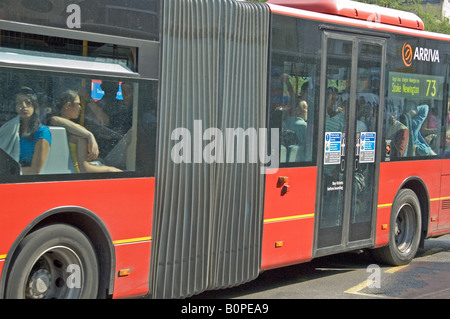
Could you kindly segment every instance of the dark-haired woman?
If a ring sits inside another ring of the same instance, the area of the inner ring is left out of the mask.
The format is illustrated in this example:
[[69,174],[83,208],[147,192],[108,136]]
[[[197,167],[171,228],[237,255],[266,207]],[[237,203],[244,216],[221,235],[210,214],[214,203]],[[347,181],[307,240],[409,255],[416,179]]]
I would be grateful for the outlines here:
[[22,87],[15,97],[15,109],[20,118],[20,126],[19,130],[20,142],[20,163],[22,167],[22,174],[39,174],[47,158],[51,144],[51,134],[49,128],[41,124],[39,120],[39,113],[36,96],[32,89],[26,87]]

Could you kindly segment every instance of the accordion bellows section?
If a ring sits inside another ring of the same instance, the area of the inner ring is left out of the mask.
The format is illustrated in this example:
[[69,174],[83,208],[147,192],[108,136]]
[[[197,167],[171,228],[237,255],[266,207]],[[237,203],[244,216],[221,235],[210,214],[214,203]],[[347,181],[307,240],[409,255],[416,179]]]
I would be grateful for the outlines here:
[[[205,138],[205,130],[212,128],[225,132],[226,128],[264,128],[266,119],[269,18],[269,8],[263,4],[239,2],[230,0],[196,0],[192,1],[166,0],[163,7],[160,127],[159,136],[167,139],[168,143],[160,143],[159,148],[153,233],[150,287],[154,298],[172,298],[187,297],[208,289],[230,287],[256,278],[260,269],[263,220],[263,207],[264,175],[260,172],[261,164],[247,161],[240,163],[224,161],[208,162],[203,159],[201,152],[211,140]],[[192,147],[192,154],[180,162],[173,161],[173,146],[181,142],[201,144]],[[185,132],[189,132],[193,138],[185,141],[171,140],[173,132],[180,128]],[[194,132],[198,127],[201,122],[201,136],[195,136]],[[243,155],[248,156],[254,145],[249,145]]]

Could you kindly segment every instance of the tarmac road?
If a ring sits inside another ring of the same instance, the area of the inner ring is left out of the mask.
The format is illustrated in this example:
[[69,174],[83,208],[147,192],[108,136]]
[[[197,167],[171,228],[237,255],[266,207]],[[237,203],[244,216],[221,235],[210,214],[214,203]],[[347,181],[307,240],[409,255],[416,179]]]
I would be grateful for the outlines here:
[[300,299],[423,299],[450,299],[450,234],[439,238],[426,240],[424,249],[419,250],[417,256],[409,265],[396,267],[381,265],[377,265],[368,253],[347,253],[319,258],[307,263],[264,272],[255,280],[237,287],[215,291],[206,292],[193,297],[193,299]]

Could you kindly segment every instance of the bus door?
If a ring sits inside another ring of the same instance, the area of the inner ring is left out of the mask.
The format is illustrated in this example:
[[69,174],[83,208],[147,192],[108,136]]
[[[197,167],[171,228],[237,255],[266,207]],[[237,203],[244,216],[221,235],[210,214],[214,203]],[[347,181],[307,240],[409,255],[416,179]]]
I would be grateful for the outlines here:
[[375,233],[377,185],[380,147],[381,136],[380,131],[380,113],[383,96],[382,82],[384,71],[385,39],[334,33],[324,31],[321,88],[322,132],[319,136],[319,171],[316,213],[315,256],[373,245]]

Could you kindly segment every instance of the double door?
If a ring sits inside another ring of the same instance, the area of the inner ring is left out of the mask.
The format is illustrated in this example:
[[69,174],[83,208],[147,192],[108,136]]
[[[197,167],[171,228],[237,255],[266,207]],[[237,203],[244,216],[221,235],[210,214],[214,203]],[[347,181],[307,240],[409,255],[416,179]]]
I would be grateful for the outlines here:
[[377,157],[380,152],[381,134],[380,130],[381,122],[380,118],[383,102],[383,89],[385,46],[385,39],[355,35],[341,34],[324,31],[321,83],[321,97],[322,121],[319,146],[321,156],[320,175],[317,194],[315,252],[315,256],[367,246],[373,244],[375,228],[379,161]]

